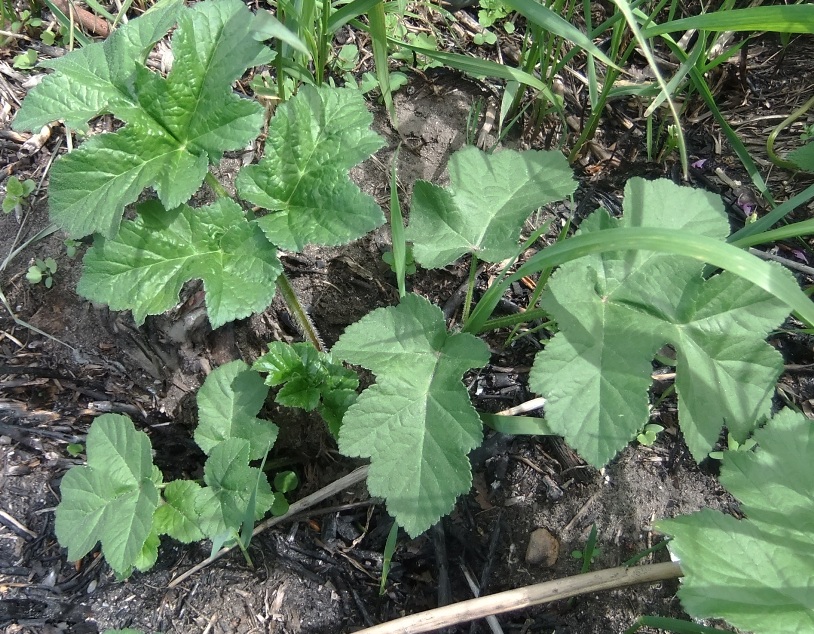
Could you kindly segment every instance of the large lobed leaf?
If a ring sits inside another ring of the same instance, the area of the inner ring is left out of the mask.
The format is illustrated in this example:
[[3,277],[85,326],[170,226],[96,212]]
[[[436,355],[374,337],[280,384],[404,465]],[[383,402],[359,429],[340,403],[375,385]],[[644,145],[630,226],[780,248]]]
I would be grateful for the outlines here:
[[[562,435],[591,465],[602,466],[624,447],[648,421],[651,362],[657,350],[669,343],[677,350],[676,386],[679,398],[679,420],[689,448],[697,461],[704,458],[716,441],[724,424],[738,440],[743,440],[769,411],[774,385],[782,369],[782,357],[763,340],[769,331],[783,321],[789,311],[781,302],[744,279],[726,271],[705,281],[700,263],[687,258],[643,251],[596,254],[564,264],[552,277],[541,304],[556,319],[560,330],[538,355],[529,378],[532,389],[547,398],[546,417],[551,429]],[[616,221],[601,210],[582,222],[581,232],[601,231],[606,228],[641,226],[660,227],[723,239],[729,231],[719,198],[708,193],[676,186],[667,180],[649,182],[633,178],[625,188],[624,217]]]
[[420,534],[453,508],[457,496],[468,491],[471,485],[471,468],[466,454],[482,441],[482,425],[461,382],[461,375],[469,369],[482,366],[490,359],[487,345],[469,334],[449,334],[440,310],[418,295],[406,295],[398,306],[377,309],[346,329],[332,351],[335,356],[365,367],[377,374],[377,384],[364,391],[346,413],[339,434],[339,449],[345,455],[372,458],[367,484],[372,495],[385,497],[388,510],[412,537]]
[[[188,200],[202,183],[209,163],[219,161],[224,151],[241,148],[259,133],[264,111],[258,103],[235,96],[230,86],[259,56],[264,46],[251,37],[253,15],[240,0],[220,0],[199,3],[188,9],[175,2],[165,3],[116,31],[106,42],[91,45],[48,64],[56,71],[30,92],[13,125],[18,129],[36,129],[47,122],[62,118],[73,127],[86,128],[88,119],[108,111],[127,124],[119,132],[96,135],[54,164],[50,186],[50,209],[53,220],[75,238],[97,232],[109,237],[116,235],[124,206],[135,201],[146,187],[153,187],[166,208],[171,209]],[[146,68],[142,63],[151,46],[166,33],[177,17],[178,26],[173,37],[174,66],[166,79]]]
[[208,375],[197,395],[198,411],[198,423],[194,436],[196,442],[208,456],[218,443],[233,438],[239,438],[248,441],[250,445],[249,459],[260,459],[268,453],[277,438],[278,428],[274,423],[255,417],[263,405],[269,390],[261,376],[241,360],[236,360],[218,368]]
[[658,522],[657,528],[673,537],[668,547],[680,559],[684,576],[678,593],[684,608],[695,618],[722,617],[735,627],[759,633],[773,634],[814,631],[814,502],[811,487],[814,477],[814,423],[799,414],[786,409],[753,435],[759,446],[755,452],[725,451],[720,481],[739,500],[746,519],[741,520],[707,509],[691,515]]
[[274,281],[282,270],[275,248],[266,239],[255,223],[247,221],[240,207],[231,200],[222,199],[208,206],[195,210],[184,205],[167,212],[157,200],[139,205],[137,220],[124,222],[114,239],[98,237],[84,259],[84,272],[78,286],[79,293],[91,300],[107,303],[113,310],[131,309],[136,323],[142,323],[147,315],[162,313],[176,305],[181,288],[186,281],[200,278],[205,283],[207,312],[213,328],[263,310],[271,303],[275,290]]
[[60,543],[67,548],[69,560],[80,560],[100,541],[106,561],[121,576],[126,576],[134,566],[144,570],[153,564],[158,544],[152,529],[153,515],[160,501],[156,485],[161,480],[152,464],[151,446],[147,435],[135,429],[129,417],[106,413],[94,422],[86,439],[88,466],[73,468],[66,473],[61,484],[62,499],[56,510],[55,532]]
[[456,152],[449,158],[448,169],[451,183],[449,188],[442,188],[425,181],[417,181],[414,188],[406,240],[412,241],[415,260],[427,268],[443,267],[466,253],[472,253],[484,261],[499,262],[516,254],[522,224],[532,212],[545,204],[565,198],[575,191],[576,182],[565,158],[560,152],[505,150],[495,154],[488,154],[474,147],[467,147]]
[[237,189],[243,198],[271,212],[257,221],[271,242],[287,250],[301,250],[306,243],[330,245],[344,244],[383,224],[385,217],[373,198],[363,193],[349,178],[347,172],[384,145],[383,139],[369,129],[372,119],[359,90],[304,86],[298,94],[279,106],[269,126],[264,158],[258,164],[244,167],[237,177]]

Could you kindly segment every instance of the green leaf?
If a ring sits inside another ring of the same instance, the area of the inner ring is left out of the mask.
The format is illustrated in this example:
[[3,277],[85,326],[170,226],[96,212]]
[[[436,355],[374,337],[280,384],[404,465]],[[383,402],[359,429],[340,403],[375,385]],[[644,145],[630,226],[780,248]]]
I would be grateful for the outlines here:
[[20,198],[24,196],[24,191],[22,182],[15,176],[11,176],[6,183],[7,196],[16,198]]
[[386,498],[388,511],[412,537],[420,534],[453,508],[457,496],[469,491],[472,471],[466,454],[482,442],[482,425],[460,378],[465,371],[488,363],[489,355],[487,345],[469,334],[448,334],[441,310],[417,295],[406,295],[398,306],[377,309],[347,329],[333,349],[334,355],[365,367],[377,374],[377,384],[365,390],[346,413],[339,436],[339,448],[344,455],[372,458],[367,484],[372,495]]
[[266,455],[277,439],[278,427],[270,421],[257,418],[256,415],[262,407],[269,391],[261,376],[242,361],[237,360],[220,367],[209,374],[197,395],[199,423],[195,431],[195,441],[207,455],[222,441],[232,438],[242,438],[250,443],[250,459],[259,459]]
[[382,138],[369,129],[372,119],[358,90],[305,86],[296,95],[278,108],[269,126],[265,157],[258,164],[242,168],[237,179],[237,189],[243,198],[271,212],[257,221],[271,242],[287,250],[301,250],[308,243],[335,245],[348,243],[384,223],[384,215],[372,197],[365,194],[349,179],[347,171],[365,159],[384,145]]
[[787,33],[814,33],[814,6],[806,4],[791,6],[755,6],[743,9],[732,9],[724,11],[717,11],[649,26],[641,30],[643,37],[649,38],[666,33],[695,29],[713,31],[767,31]]
[[788,154],[788,160],[796,164],[799,169],[809,172],[814,172],[814,142],[810,142]]
[[200,516],[200,526],[204,533],[211,538],[226,533],[237,533],[243,521],[243,516],[256,487],[255,519],[261,519],[274,503],[274,497],[267,479],[260,469],[249,466],[250,443],[244,439],[233,438],[223,441],[214,447],[204,467],[204,481],[208,486],[199,490],[195,502],[195,510]]
[[488,154],[474,147],[468,147],[454,153],[449,160],[450,188],[442,188],[425,181],[417,181],[414,187],[409,227],[406,232],[406,240],[412,241],[415,260],[427,268],[443,267],[466,253],[474,253],[481,261],[498,262],[517,254],[519,237],[523,222],[532,212],[543,205],[569,196],[576,189],[576,182],[564,156],[559,152],[505,150],[495,154]]
[[166,534],[175,539],[184,543],[202,540],[205,536],[199,526],[199,516],[195,509],[195,502],[201,488],[196,482],[183,480],[169,482],[163,491],[165,503],[156,510],[153,520],[153,528],[159,534]]
[[274,489],[281,493],[285,493],[293,491],[300,484],[297,475],[292,471],[285,471],[277,474],[274,479]]
[[307,411],[317,409],[325,419],[334,435],[338,433],[342,418],[347,409],[355,400],[358,381],[356,374],[331,360],[331,356],[317,350],[310,343],[295,343],[290,345],[282,342],[271,342],[267,353],[258,359],[252,367],[256,372],[267,372],[266,384],[272,386],[283,385],[275,397],[275,401],[282,405],[301,408]]
[[154,482],[150,441],[144,432],[136,431],[129,417],[107,413],[93,422],[87,438],[87,466],[71,468],[63,479],[61,486],[62,500],[57,508],[55,530],[60,543],[68,549],[68,559],[74,560],[82,559],[100,540],[105,558],[113,570],[122,575],[127,575],[133,566],[138,563],[152,530],[152,518],[160,499]]
[[25,52],[15,56],[13,62],[13,67],[17,69],[26,70],[34,68],[37,64],[38,55],[36,49],[30,48]]
[[724,452],[721,482],[739,500],[746,519],[740,520],[709,509],[687,516],[657,522],[658,529],[673,537],[668,546],[680,560],[684,575],[678,593],[685,610],[695,618],[722,618],[737,628],[757,632],[785,633],[814,631],[814,531],[814,505],[810,486],[814,479],[814,424],[802,415],[785,409],[754,435],[760,447],[754,452]]
[[[48,63],[57,71],[31,92],[14,123],[17,129],[28,129],[62,117],[73,127],[86,128],[87,119],[108,111],[128,125],[114,133],[96,135],[54,164],[51,177],[50,206],[52,218],[74,238],[97,232],[111,238],[118,230],[124,206],[135,201],[146,187],[153,187],[166,208],[171,209],[188,200],[204,179],[208,163],[219,161],[224,151],[241,148],[258,134],[264,113],[260,104],[236,96],[230,86],[254,62],[264,47],[249,36],[253,15],[240,0],[220,0],[216,2],[202,2],[187,10],[170,3],[154,14],[150,12],[116,31],[105,43],[89,46]],[[172,24],[177,14],[178,26],[173,37],[174,66],[166,79],[143,66],[144,55]]]
[[310,59],[310,53],[307,47],[299,37],[278,20],[268,10],[261,10],[256,14],[251,33],[252,37],[257,40],[277,39],[287,44]]
[[[762,339],[788,315],[788,308],[770,294],[727,271],[704,281],[700,264],[693,259],[647,251],[594,254],[565,264],[552,277],[541,304],[557,321],[560,329],[536,359],[528,382],[533,390],[547,398],[546,419],[551,430],[562,435],[591,464],[602,467],[648,423],[651,361],[665,343],[676,347],[679,421],[692,455],[700,461],[710,452],[724,424],[741,441],[768,414],[775,383],[782,369],[782,357]],[[666,180],[649,182],[633,178],[625,189],[624,218],[616,221],[600,210],[581,224],[582,234],[621,227],[659,227],[719,239],[725,238],[729,227],[719,199],[711,194],[674,185]]]
[[43,271],[36,266],[30,266],[26,274],[26,280],[32,284],[36,284],[43,280]]
[[207,313],[213,328],[263,310],[271,303],[275,290],[274,281],[282,269],[275,250],[255,224],[246,220],[240,207],[231,200],[221,199],[199,210],[183,205],[167,212],[156,200],[139,205],[137,220],[124,222],[118,234],[113,240],[98,236],[84,258],[85,267],[77,291],[88,299],[106,303],[114,310],[131,309],[137,323],[142,323],[147,315],[165,312],[177,304],[179,291],[187,280],[201,278],[205,284]]

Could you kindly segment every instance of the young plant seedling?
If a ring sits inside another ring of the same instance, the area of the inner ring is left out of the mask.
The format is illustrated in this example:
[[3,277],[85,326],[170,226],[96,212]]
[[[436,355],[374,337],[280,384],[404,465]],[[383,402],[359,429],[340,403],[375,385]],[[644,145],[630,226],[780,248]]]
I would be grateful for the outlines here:
[[[731,434],[727,434],[727,451],[738,451],[745,452],[752,451],[757,445],[756,441],[752,438],[747,439],[741,443],[736,440]],[[724,451],[713,451],[708,454],[709,457],[715,460],[722,460],[725,453]]]
[[33,285],[37,284],[44,281],[44,286],[49,289],[53,286],[53,276],[57,271],[57,263],[53,258],[49,257],[44,259],[36,259],[34,264],[30,266],[26,274],[26,280]]
[[36,188],[34,180],[28,179],[21,181],[15,176],[10,176],[6,184],[6,193],[2,202],[2,211],[7,214],[13,211],[18,219],[20,219],[23,205]]
[[645,425],[643,429],[636,437],[637,441],[641,444],[647,446],[652,446],[655,442],[658,434],[665,429],[660,425],[650,423]]
[[56,510],[56,534],[71,560],[79,560],[100,542],[105,559],[118,576],[126,578],[134,568],[144,571],[155,565],[161,535],[166,535],[185,543],[209,538],[218,546],[230,542],[240,543],[245,548],[249,543],[240,538],[241,529],[248,521],[251,525],[275,507],[285,513],[287,506],[284,493],[297,483],[285,474],[276,480],[277,494],[273,492],[261,468],[250,466],[250,461],[264,458],[276,440],[277,428],[273,423],[254,417],[265,401],[268,390],[260,376],[240,360],[218,368],[209,375],[198,394],[198,427],[195,432],[195,441],[208,456],[204,469],[203,484],[188,480],[164,482],[162,474],[153,464],[149,438],[124,415],[105,414],[93,422],[86,443],[87,465],[70,469],[63,479],[61,489],[62,499]]
[[596,546],[597,540],[597,528],[595,522],[592,527],[585,545],[584,549],[576,549],[571,552],[571,558],[582,561],[581,570],[581,574],[587,573],[597,557],[601,554],[601,550]]

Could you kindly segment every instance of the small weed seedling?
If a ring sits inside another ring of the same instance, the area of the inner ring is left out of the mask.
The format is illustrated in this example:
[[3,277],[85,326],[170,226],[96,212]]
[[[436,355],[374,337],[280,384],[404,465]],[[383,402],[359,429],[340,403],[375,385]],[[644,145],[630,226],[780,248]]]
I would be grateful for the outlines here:
[[[756,446],[756,441],[752,438],[747,438],[744,442],[739,442],[734,438],[732,434],[727,434],[727,451],[744,452],[752,451]],[[709,457],[716,460],[722,460],[725,452],[723,451],[713,451],[708,454]]]
[[584,548],[582,550],[576,549],[571,552],[571,558],[582,561],[581,568],[581,574],[587,573],[597,557],[601,554],[601,550],[596,546],[597,542],[597,529],[596,524],[593,524]]
[[663,431],[663,427],[657,424],[648,423],[650,424],[645,425],[643,429],[636,437],[637,441],[641,444],[647,446],[651,446],[654,444],[658,434]]
[[2,204],[2,211],[7,214],[13,211],[19,220],[21,215],[23,206],[27,201],[28,197],[33,193],[36,188],[34,180],[28,179],[21,181],[15,176],[10,176],[6,184],[6,194],[3,199]]
[[43,282],[45,287],[49,289],[53,286],[53,277],[57,270],[57,263],[53,258],[49,257],[44,259],[36,259],[34,264],[30,266],[26,274],[26,280],[33,285]]

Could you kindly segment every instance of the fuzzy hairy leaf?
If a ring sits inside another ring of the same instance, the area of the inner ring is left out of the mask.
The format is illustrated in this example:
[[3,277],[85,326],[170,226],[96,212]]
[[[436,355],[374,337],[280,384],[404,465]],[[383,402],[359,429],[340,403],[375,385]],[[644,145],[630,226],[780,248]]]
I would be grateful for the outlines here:
[[[782,358],[763,338],[787,316],[789,309],[768,293],[727,271],[704,281],[701,264],[691,259],[645,251],[591,255],[565,264],[552,277],[541,304],[557,321],[560,331],[537,356],[530,377],[530,388],[547,398],[546,419],[552,431],[562,435],[591,465],[602,466],[624,447],[648,421],[651,362],[657,351],[667,343],[676,349],[680,425],[691,452],[698,461],[704,458],[716,441],[724,424],[737,439],[742,441],[769,411],[771,396],[782,367]],[[650,182],[633,178],[625,188],[624,217],[616,221],[601,210],[582,222],[582,233],[615,227],[646,226],[667,228],[723,239],[729,231],[719,198],[701,191],[678,187],[666,180]]]
[[86,439],[88,466],[71,468],[64,477],[61,486],[62,499],[56,510],[55,530],[60,544],[67,548],[69,560],[80,560],[100,541],[106,561],[119,576],[127,576],[134,566],[142,563],[142,553],[152,533],[153,514],[159,503],[156,474],[153,467],[150,441],[144,433],[136,430],[128,417],[114,414],[106,414],[95,420]]
[[545,204],[568,197],[577,188],[573,173],[561,152],[505,150],[494,154],[488,154],[474,147],[467,147],[456,152],[449,158],[448,169],[451,183],[449,188],[442,188],[425,181],[418,180],[414,187],[409,226],[406,231],[406,240],[412,241],[415,260],[427,268],[442,268],[468,252],[487,262],[499,262],[516,254],[523,221],[534,211]]
[[242,438],[250,443],[249,459],[259,459],[266,455],[277,439],[278,428],[274,423],[255,417],[264,404],[269,389],[264,383],[262,377],[241,360],[236,360],[218,368],[208,375],[197,395],[198,409],[198,424],[194,436],[196,442],[208,456],[218,443],[231,438]]
[[785,409],[753,436],[759,446],[755,452],[728,451],[724,453],[720,482],[739,500],[746,519],[741,520],[707,509],[691,515],[658,522],[658,529],[673,537],[669,549],[680,558],[684,576],[678,594],[686,611],[696,618],[723,618],[735,627],[759,633],[785,633],[814,631],[814,500],[810,489],[814,478],[814,424],[802,415]]
[[204,480],[207,487],[199,489],[195,502],[195,510],[200,517],[200,528],[210,538],[226,534],[237,534],[244,520],[244,516],[256,487],[255,512],[255,519],[261,519],[274,503],[274,495],[264,473],[258,468],[249,466],[250,445],[248,441],[237,438],[231,438],[220,443],[214,447],[204,467]]
[[282,342],[271,342],[267,353],[258,359],[253,366],[253,370],[260,372],[267,372],[266,384],[272,386],[283,385],[275,397],[276,402],[289,407],[298,407],[307,411],[318,410],[328,424],[332,433],[337,436],[345,411],[355,401],[359,378],[340,364],[333,363],[330,356],[315,349],[311,344],[305,343],[286,344]]
[[84,258],[84,271],[77,291],[88,299],[106,303],[114,310],[131,309],[137,323],[142,323],[147,315],[163,313],[176,305],[182,285],[190,279],[203,279],[206,295],[206,309],[213,328],[263,310],[271,303],[275,290],[274,281],[282,270],[276,251],[256,225],[246,220],[240,207],[231,200],[221,199],[210,205],[196,210],[184,205],[167,212],[157,200],[139,205],[137,220],[124,222],[115,238],[97,237]]
[[371,458],[368,485],[371,495],[385,497],[388,510],[412,537],[420,534],[453,508],[456,498],[471,487],[471,468],[466,454],[482,442],[482,425],[460,378],[465,371],[486,364],[490,356],[486,344],[469,334],[448,334],[442,312],[419,295],[406,295],[398,306],[377,309],[346,329],[332,351],[335,356],[370,369],[377,375],[377,383],[364,391],[346,413],[339,435],[339,448],[344,455]]
[[[117,132],[96,135],[54,164],[50,186],[50,210],[53,220],[74,238],[97,232],[111,238],[118,231],[124,206],[135,201],[146,187],[153,187],[165,208],[171,209],[188,200],[202,183],[209,163],[219,161],[224,151],[242,148],[259,133],[264,110],[258,103],[236,96],[230,86],[259,56],[264,46],[251,37],[253,15],[240,0],[222,0],[197,3],[189,9],[172,2],[135,20],[115,32],[105,43],[93,44],[49,64],[56,70],[31,92],[14,124],[19,129],[29,129],[59,118],[84,128],[88,119],[107,111],[127,124]],[[178,26],[173,37],[173,68],[165,79],[142,64],[151,45],[165,34],[177,15]]]
[[245,167],[239,173],[236,185],[241,197],[271,212],[257,220],[271,242],[287,250],[301,250],[308,243],[331,245],[343,244],[360,237],[384,223],[384,214],[372,198],[362,192],[348,177],[348,170],[367,158],[384,145],[383,139],[369,129],[372,119],[358,90],[303,86],[297,94],[279,107],[270,123],[265,149],[266,155],[258,164]]

